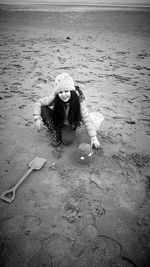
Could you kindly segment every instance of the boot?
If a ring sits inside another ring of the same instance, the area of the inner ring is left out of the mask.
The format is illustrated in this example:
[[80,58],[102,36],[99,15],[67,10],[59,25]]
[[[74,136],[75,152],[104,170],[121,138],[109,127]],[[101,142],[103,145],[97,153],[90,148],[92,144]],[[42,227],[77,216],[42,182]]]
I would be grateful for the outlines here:
[[44,125],[45,123],[45,125],[51,133],[52,135],[52,140],[51,144],[55,147],[59,145],[61,142],[61,132],[60,128],[56,127],[55,126],[53,122],[54,121],[45,121]]
[[52,143],[51,141],[52,146],[56,147],[57,146],[61,143],[61,135],[55,132],[53,132],[52,135]]
[[73,141],[75,137],[75,131],[72,130],[71,127],[65,125],[61,130],[62,136],[62,143],[65,145],[70,145]]

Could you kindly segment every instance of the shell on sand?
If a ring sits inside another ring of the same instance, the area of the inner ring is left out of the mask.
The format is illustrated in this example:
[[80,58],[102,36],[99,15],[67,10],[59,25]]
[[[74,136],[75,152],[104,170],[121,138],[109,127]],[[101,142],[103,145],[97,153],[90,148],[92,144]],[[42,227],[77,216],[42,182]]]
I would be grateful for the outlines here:
[[72,153],[71,157],[71,161],[74,163],[80,164],[83,165],[88,165],[93,162],[93,151],[91,145],[86,143],[81,143],[76,150]]

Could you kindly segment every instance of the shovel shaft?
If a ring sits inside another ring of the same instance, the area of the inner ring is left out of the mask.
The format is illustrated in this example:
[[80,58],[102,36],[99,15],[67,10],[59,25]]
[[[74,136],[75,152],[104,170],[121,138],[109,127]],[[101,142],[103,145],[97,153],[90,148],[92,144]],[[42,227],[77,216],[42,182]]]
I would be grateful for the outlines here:
[[34,168],[30,168],[19,180],[11,189],[14,190],[16,190],[22,183],[32,171],[33,169]]

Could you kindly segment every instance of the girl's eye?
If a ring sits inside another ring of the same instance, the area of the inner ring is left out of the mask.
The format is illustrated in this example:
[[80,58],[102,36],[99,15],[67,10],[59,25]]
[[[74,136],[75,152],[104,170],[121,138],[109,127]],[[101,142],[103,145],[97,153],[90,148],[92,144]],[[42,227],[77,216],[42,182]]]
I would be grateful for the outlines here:
[[58,92],[61,94],[62,94],[62,91]]
[[68,93],[68,90],[65,90],[65,93]]

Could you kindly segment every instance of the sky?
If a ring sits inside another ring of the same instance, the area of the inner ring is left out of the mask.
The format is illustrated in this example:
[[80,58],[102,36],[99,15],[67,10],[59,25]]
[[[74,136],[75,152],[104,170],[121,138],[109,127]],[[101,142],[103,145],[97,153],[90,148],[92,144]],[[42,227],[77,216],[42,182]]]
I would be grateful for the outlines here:
[[0,0],[0,3],[15,4],[15,3],[19,4],[24,3],[30,3],[30,4],[34,3],[38,3],[42,4],[42,2],[45,3],[64,3],[62,2],[71,3],[76,3],[93,4],[99,3],[97,4],[114,4],[112,3],[119,4],[150,4],[150,0]]

